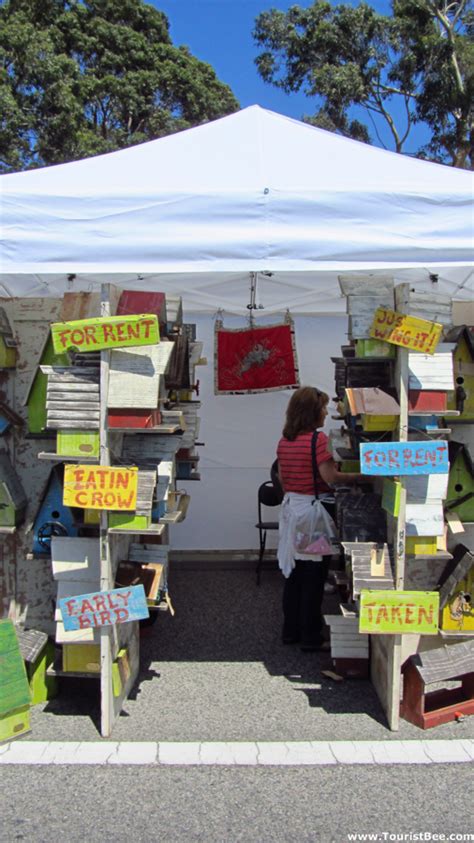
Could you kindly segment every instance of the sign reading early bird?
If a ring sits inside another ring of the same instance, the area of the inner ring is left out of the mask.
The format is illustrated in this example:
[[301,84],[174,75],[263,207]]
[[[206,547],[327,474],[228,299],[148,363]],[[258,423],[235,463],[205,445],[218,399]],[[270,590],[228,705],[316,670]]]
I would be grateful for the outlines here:
[[140,585],[61,598],[58,602],[65,630],[70,631],[124,623],[149,617],[144,586]]
[[440,339],[443,325],[381,307],[376,310],[369,333],[370,337],[426,354],[433,354]]
[[413,633],[427,635],[438,635],[439,592],[395,591],[382,591],[366,589],[362,589],[360,595],[359,632],[377,634],[400,634]]
[[448,445],[447,441],[426,441],[360,443],[360,465],[362,474],[384,476],[409,475],[447,474],[449,470]]
[[85,465],[65,465],[64,474],[63,503],[67,506],[89,509],[130,511],[136,509],[138,478],[138,467],[116,467]]
[[58,355],[70,349],[74,349],[81,352],[90,352],[119,347],[150,345],[156,345],[159,341],[158,316],[151,314],[120,316],[51,323],[51,331],[54,350]]

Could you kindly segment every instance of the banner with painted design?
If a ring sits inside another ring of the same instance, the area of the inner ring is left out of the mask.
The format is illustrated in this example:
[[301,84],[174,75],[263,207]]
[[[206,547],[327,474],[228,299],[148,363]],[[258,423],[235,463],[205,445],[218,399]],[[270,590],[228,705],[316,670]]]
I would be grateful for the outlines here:
[[288,317],[285,322],[277,325],[253,326],[240,329],[227,329],[222,326],[222,322],[216,322],[215,335],[215,394],[237,394],[266,392],[298,387],[300,383],[295,343],[293,321]]

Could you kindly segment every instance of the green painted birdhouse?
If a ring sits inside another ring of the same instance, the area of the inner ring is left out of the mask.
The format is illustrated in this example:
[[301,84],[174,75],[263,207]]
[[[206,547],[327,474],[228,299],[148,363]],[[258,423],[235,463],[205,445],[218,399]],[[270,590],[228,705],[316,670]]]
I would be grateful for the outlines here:
[[33,376],[32,380],[28,389],[25,402],[28,410],[28,428],[30,433],[42,433],[46,428],[46,420],[47,416],[46,405],[47,385],[48,377],[40,369],[39,365],[47,365],[70,366],[70,360],[67,353],[57,354],[54,352],[52,339],[49,331],[40,357],[38,367]]
[[6,452],[0,452],[0,528],[13,528],[19,525],[23,520],[27,503],[27,498],[20,480],[14,469]]
[[474,469],[470,453],[466,445],[455,441],[450,441],[448,445],[449,451],[449,461],[450,465],[448,487],[445,509],[456,513],[462,522],[474,522]]

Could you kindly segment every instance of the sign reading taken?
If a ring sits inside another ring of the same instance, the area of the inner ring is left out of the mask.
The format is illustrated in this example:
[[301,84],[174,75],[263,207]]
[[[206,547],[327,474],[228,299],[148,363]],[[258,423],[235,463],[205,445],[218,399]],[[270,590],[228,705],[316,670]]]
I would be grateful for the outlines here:
[[376,339],[417,351],[429,354],[433,354],[441,336],[443,326],[440,324],[397,312],[380,306],[375,312],[374,318],[369,332],[370,336]]
[[65,631],[70,631],[124,623],[149,617],[144,588],[142,584],[139,585],[105,591],[101,591],[75,596],[61,598],[58,602],[62,617]]
[[360,462],[362,474],[386,476],[397,475],[411,475],[444,474],[449,472],[448,445],[447,441],[427,441],[391,442],[360,443]]
[[154,345],[159,342],[158,316],[151,314],[108,317],[55,323],[51,323],[51,329],[54,351],[58,354],[72,348],[82,352],[89,352],[118,347]]
[[63,503],[67,506],[89,509],[129,511],[136,509],[138,477],[138,467],[116,467],[85,465],[65,465],[64,476]]
[[361,589],[360,597],[359,633],[398,634],[413,633],[429,635],[438,635],[439,592],[395,591],[381,591]]

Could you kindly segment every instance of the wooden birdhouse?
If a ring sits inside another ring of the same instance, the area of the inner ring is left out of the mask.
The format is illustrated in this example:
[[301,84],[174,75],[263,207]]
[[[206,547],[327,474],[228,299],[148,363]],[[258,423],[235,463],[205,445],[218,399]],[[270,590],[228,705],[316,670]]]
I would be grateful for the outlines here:
[[157,471],[152,471],[140,470],[138,473],[138,479],[136,509],[134,511],[114,512],[109,512],[109,529],[120,528],[128,530],[139,529],[146,529],[150,527],[152,520],[153,499],[157,477]]
[[50,554],[51,540],[53,536],[78,536],[78,526],[75,521],[71,509],[63,504],[63,466],[56,466],[52,469],[48,479],[41,502],[34,520],[33,529],[33,546],[32,550],[34,554]]
[[27,503],[26,495],[20,480],[14,469],[6,452],[0,452],[0,529],[11,530],[23,522]]
[[154,314],[158,317],[160,336],[165,335],[167,328],[167,316],[166,297],[165,293],[149,291],[123,290],[119,299],[116,312],[117,315],[150,314]]
[[7,316],[4,309],[0,307],[0,368],[15,368],[17,357],[17,344]]
[[[431,650],[411,656],[403,667],[403,696],[400,713],[403,718],[423,729],[434,727],[455,720],[461,715],[474,714],[474,640]],[[456,683],[459,687],[447,687]],[[436,689],[429,688],[436,685]]]
[[47,670],[54,663],[55,650],[54,645],[45,633],[38,630],[16,630],[21,654],[25,664],[30,689],[32,705],[49,700],[57,694],[57,681],[55,676],[48,675]]
[[462,443],[450,441],[448,446],[450,467],[446,505],[447,510],[454,511],[462,522],[474,522],[474,469],[469,449]]
[[117,409],[121,410],[128,409],[133,416],[133,410],[145,410],[149,412],[159,407],[159,402],[165,398],[165,375],[168,370],[174,346],[173,342],[164,340],[155,345],[143,346],[112,350],[110,360],[107,406],[109,410]]
[[459,421],[474,421],[474,327],[462,326],[451,331],[446,339],[455,342],[453,356],[454,378],[455,386],[454,393],[449,396],[448,408],[460,411]]
[[463,544],[456,546],[452,559],[448,563],[440,581],[440,628],[447,633],[461,635],[474,633],[474,556]]
[[0,685],[0,743],[26,733],[30,730],[30,705],[31,695],[26,671],[14,625],[10,619],[0,619],[0,674],[2,678]]
[[46,410],[47,382],[47,374],[41,371],[41,365],[60,366],[70,366],[70,359],[67,353],[59,354],[54,353],[52,338],[49,331],[40,355],[39,364],[37,368],[34,372],[26,393],[24,403],[27,407],[28,415],[28,428],[30,433],[37,434],[45,433],[46,425],[46,420],[47,414]]

